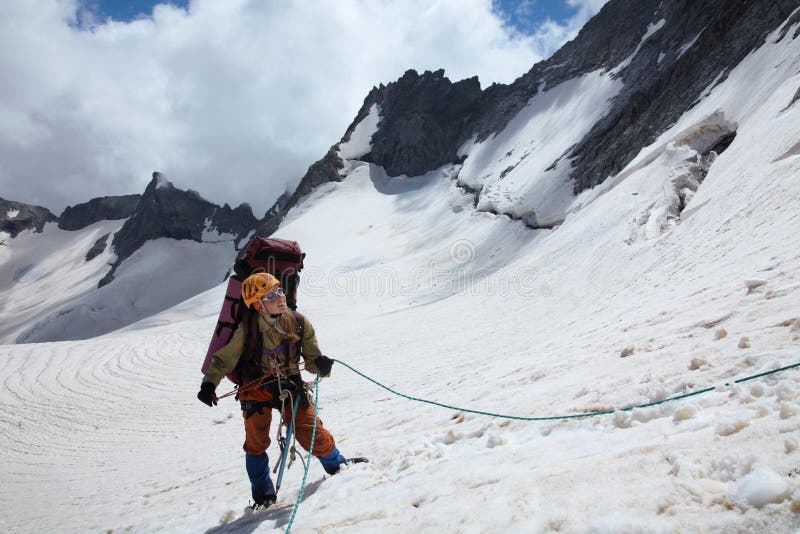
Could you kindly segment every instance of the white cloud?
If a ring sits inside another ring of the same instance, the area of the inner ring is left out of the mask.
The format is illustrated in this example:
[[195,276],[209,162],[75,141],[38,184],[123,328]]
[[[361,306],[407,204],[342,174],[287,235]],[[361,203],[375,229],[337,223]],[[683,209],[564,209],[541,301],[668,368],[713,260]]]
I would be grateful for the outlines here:
[[[180,187],[195,189],[214,203],[250,201],[259,217],[286,187],[293,187],[313,162],[341,137],[371,86],[396,80],[406,69],[434,70],[442,67],[453,81],[478,74],[484,87],[493,82],[509,83],[558,46],[574,27],[562,31],[551,25],[540,35],[528,37],[511,32],[492,11],[490,0],[420,0],[386,1],[354,0],[287,2],[193,0],[187,11],[165,5],[157,6],[152,17],[127,23],[112,22],[79,29],[77,0],[45,0],[38,2],[0,2],[0,150],[0,197],[45,205],[57,213],[66,206],[100,195],[142,192],[153,170],[161,170]],[[577,15],[594,10],[597,2],[583,2]]]

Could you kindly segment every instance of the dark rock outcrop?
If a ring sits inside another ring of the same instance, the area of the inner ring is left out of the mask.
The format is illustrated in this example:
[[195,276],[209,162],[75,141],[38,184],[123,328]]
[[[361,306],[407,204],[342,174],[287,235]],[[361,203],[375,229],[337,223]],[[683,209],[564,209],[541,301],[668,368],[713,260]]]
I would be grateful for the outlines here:
[[[563,156],[574,157],[572,175],[575,193],[595,186],[621,170],[644,147],[650,144],[698,101],[716,79],[718,84],[750,52],[764,43],[765,37],[780,26],[800,4],[800,0],[699,0],[611,0],[584,26],[575,39],[567,43],[550,58],[533,66],[531,70],[509,86],[493,85],[484,92],[479,110],[465,133],[464,140],[474,134],[479,141],[504,128],[537,92],[539,87],[550,88],[565,81],[599,69],[611,70],[630,58],[630,63],[619,72],[625,88],[616,97],[609,112],[582,140]],[[663,19],[663,26],[642,43],[643,36]]]
[[188,239],[201,242],[205,230],[216,230],[221,233],[229,233],[235,236],[235,245],[255,227],[257,222],[249,205],[243,204],[233,210],[227,205],[220,207],[204,199],[197,192],[178,189],[158,172],[154,172],[152,178],[140,200],[134,213],[115,235],[112,242],[117,258],[111,270],[100,282],[100,287],[112,281],[117,267],[147,241],[159,238]]
[[96,222],[103,220],[117,220],[129,218],[134,212],[142,196],[138,195],[112,196],[94,198],[87,202],[67,207],[59,217],[59,228],[73,231],[82,229]]
[[86,262],[90,261],[99,255],[105,250],[110,234],[103,234],[94,244],[87,253],[85,257]]
[[453,161],[458,157],[456,153],[463,140],[465,127],[470,121],[482,94],[478,78],[474,77],[454,83],[444,76],[444,70],[433,72],[427,71],[420,75],[415,70],[408,70],[401,78],[387,86],[373,89],[362,107],[361,114],[375,103],[381,107],[380,126],[373,136],[371,151],[358,159],[381,165],[391,177],[403,174],[411,176],[419,175]]
[[41,232],[46,223],[58,221],[58,218],[46,208],[7,200],[0,198],[0,231],[8,233],[11,238],[15,238],[19,233],[25,230],[32,229],[36,232]]

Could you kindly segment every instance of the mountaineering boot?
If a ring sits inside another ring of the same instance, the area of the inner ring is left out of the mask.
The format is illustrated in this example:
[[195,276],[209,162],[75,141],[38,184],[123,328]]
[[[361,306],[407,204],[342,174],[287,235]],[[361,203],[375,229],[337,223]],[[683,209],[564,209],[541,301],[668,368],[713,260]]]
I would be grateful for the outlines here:
[[347,459],[343,457],[335,446],[333,450],[329,455],[322,457],[317,457],[327,473],[333,475],[339,472],[341,464],[345,464],[366,463],[370,460],[364,457],[359,457]]
[[327,473],[332,475],[338,473],[341,464],[346,463],[347,460],[343,457],[336,447],[334,445],[333,451],[329,455],[317,457]]
[[251,505],[250,508],[254,513],[262,512],[266,510],[276,502],[276,496],[271,496],[266,498],[261,502],[256,502]]
[[276,499],[276,492],[270,477],[268,455],[265,453],[261,455],[256,455],[246,454],[246,468],[251,484],[251,488],[252,498],[254,502],[253,509],[270,501],[266,506],[274,503]]

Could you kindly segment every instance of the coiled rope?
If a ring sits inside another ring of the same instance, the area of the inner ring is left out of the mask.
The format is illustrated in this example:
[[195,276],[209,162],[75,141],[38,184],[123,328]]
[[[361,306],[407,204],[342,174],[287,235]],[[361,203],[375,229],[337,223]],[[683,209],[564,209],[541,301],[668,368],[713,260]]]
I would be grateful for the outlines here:
[[[458,407],[438,402],[411,396],[398,392],[361,372],[341,360],[333,359],[337,362],[360,376],[397,396],[414,401],[433,405],[457,411],[515,420],[532,421],[543,421],[584,418],[596,416],[612,414],[618,411],[629,411],[639,408],[646,408],[706,393],[715,390],[715,386],[689,393],[671,397],[658,401],[630,406],[616,409],[565,415],[533,417],[509,415]],[[794,364],[735,380],[731,382],[725,383],[725,387],[769,375],[800,367],[800,362]]]

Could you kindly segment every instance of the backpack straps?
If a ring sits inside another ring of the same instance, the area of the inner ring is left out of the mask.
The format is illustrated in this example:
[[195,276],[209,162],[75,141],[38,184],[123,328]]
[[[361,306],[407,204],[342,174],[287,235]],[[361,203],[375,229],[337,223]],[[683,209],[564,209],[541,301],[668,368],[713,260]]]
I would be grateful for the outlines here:
[[[302,352],[302,342],[304,333],[305,319],[302,314],[294,310],[289,309],[295,321],[295,333],[300,337],[299,341],[295,342],[296,348],[296,353],[301,356]],[[291,344],[286,341],[285,360],[285,364],[288,368],[290,361]]]
[[303,315],[295,310],[289,310],[292,314],[295,320],[296,326],[296,333],[300,338],[301,342],[303,338],[305,323],[305,319]]

